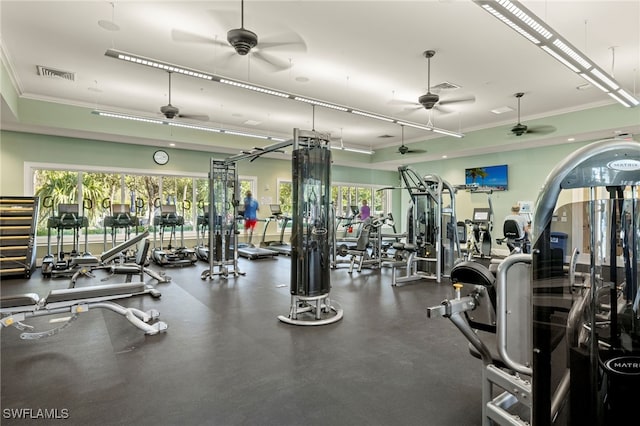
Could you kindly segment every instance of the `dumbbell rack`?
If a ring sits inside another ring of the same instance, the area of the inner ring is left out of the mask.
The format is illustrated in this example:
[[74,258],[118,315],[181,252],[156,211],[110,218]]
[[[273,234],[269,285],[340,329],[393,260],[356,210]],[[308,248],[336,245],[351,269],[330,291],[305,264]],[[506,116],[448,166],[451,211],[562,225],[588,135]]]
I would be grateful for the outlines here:
[[0,196],[0,278],[19,275],[29,278],[35,267],[36,249],[36,230],[39,208],[39,202],[38,197],[20,197]]

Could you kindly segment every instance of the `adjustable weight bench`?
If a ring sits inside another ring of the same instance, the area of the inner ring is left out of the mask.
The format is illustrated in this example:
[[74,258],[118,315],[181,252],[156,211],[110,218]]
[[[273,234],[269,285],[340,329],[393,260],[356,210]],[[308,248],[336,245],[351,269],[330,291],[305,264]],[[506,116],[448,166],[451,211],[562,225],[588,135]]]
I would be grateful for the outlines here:
[[[154,271],[145,266],[149,248],[149,243],[146,239],[149,235],[149,231],[145,230],[143,233],[137,235],[105,252],[101,255],[100,260],[102,265],[110,265],[109,268],[112,274],[123,274],[127,275],[127,281],[130,281],[132,275],[140,275],[141,282],[145,273],[160,283],[166,283],[171,281],[171,277]],[[122,263],[116,264],[115,261],[125,252],[136,244],[138,245],[136,253],[136,258],[134,263]]]
[[[38,339],[55,335],[65,328],[82,313],[94,308],[108,309],[123,316],[132,324],[150,336],[165,331],[168,327],[166,323],[159,321],[149,324],[160,316],[156,309],[145,312],[135,308],[126,308],[112,301],[144,294],[159,295],[143,283],[126,283],[124,284],[111,284],[77,288],[51,290],[47,296],[42,299],[35,293],[31,293],[0,297],[0,322],[3,327],[13,326],[23,331],[19,338],[29,340]],[[22,323],[28,318],[57,314],[69,312],[73,315],[63,324],[50,330],[39,332],[33,331],[35,327]]]

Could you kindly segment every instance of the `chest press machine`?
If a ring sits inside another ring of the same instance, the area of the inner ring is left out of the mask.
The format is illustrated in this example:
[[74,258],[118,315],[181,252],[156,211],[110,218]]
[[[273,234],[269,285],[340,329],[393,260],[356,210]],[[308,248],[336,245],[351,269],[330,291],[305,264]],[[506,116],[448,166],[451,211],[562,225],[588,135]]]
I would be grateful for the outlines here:
[[[532,232],[532,251],[528,254],[512,254],[499,264],[495,275],[480,263],[466,261],[453,266],[451,277],[455,290],[455,296],[427,309],[428,317],[448,317],[468,340],[472,354],[482,359],[482,425],[559,426],[624,424],[637,416],[638,390],[640,386],[640,248],[640,202],[637,195],[640,182],[640,143],[630,140],[614,139],[595,142],[576,151],[559,163],[550,173],[538,197]],[[557,230],[567,231],[573,248],[568,264],[564,246],[555,247],[552,235]],[[584,195],[584,200],[563,205],[558,202],[561,190],[577,190]],[[609,198],[600,198],[605,187],[610,194]],[[555,217],[564,216],[568,222],[554,221]],[[580,252],[585,254],[580,266]]]

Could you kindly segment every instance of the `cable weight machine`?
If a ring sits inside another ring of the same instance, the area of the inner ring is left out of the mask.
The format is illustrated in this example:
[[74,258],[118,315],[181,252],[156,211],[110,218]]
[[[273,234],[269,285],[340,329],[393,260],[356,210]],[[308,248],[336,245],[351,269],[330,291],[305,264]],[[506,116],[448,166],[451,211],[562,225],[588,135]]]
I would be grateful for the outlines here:
[[224,161],[231,164],[244,159],[254,160],[265,154],[273,152],[282,152],[283,148],[293,145],[292,162],[293,201],[291,245],[291,273],[290,284],[291,302],[289,314],[277,316],[280,321],[294,325],[324,325],[339,321],[343,315],[343,309],[332,306],[330,300],[330,244],[333,233],[331,218],[331,152],[329,148],[329,134],[293,128],[293,139],[233,156]]
[[236,161],[211,159],[210,163],[209,180],[209,206],[203,206],[205,211],[204,220],[208,220],[208,248],[205,248],[209,264],[209,268],[201,273],[201,279],[211,279],[215,276],[219,275],[226,278],[231,274],[236,277],[245,274],[238,269],[238,239],[237,220],[240,190],[239,186]]

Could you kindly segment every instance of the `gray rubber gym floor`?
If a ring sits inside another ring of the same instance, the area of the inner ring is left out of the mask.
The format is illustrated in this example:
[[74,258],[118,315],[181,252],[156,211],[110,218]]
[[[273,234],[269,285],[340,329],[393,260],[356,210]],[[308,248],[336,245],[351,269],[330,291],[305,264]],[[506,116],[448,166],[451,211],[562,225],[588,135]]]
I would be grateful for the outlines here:
[[[344,308],[344,318],[335,324],[313,327],[292,326],[279,321],[276,316],[289,313],[289,257],[239,262],[245,277],[202,281],[199,274],[208,268],[204,261],[186,268],[164,269],[173,282],[155,285],[162,293],[160,300],[145,296],[121,300],[120,304],[146,310],[156,308],[169,327],[167,333],[148,337],[117,314],[100,309],[90,310],[57,335],[36,341],[19,340],[19,331],[12,327],[1,330],[1,424],[130,425],[456,425],[479,425],[481,421],[480,361],[469,355],[466,340],[447,319],[426,319],[426,307],[437,304],[452,293],[450,284],[424,280],[394,288],[390,285],[391,269],[367,270],[349,275],[345,266],[332,271],[332,302]],[[38,269],[30,279],[4,279],[1,284],[2,295],[34,292],[44,297],[49,289],[68,287],[68,279],[43,279]],[[36,418],[40,410],[56,410],[61,420],[16,419],[11,408]],[[80,278],[76,287],[101,283],[101,271],[95,279]],[[107,282],[124,281],[122,275]],[[51,317],[38,318],[46,323]],[[156,283],[147,275],[147,283]]]

